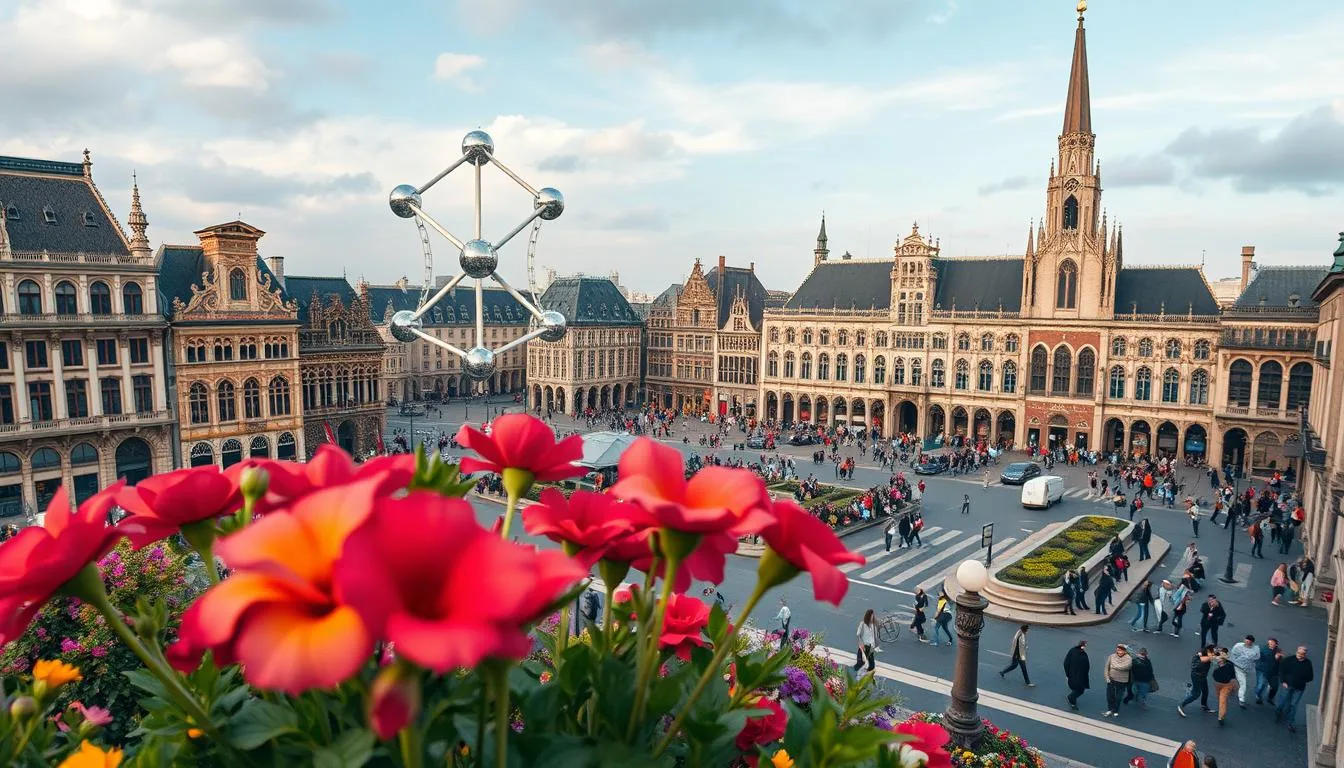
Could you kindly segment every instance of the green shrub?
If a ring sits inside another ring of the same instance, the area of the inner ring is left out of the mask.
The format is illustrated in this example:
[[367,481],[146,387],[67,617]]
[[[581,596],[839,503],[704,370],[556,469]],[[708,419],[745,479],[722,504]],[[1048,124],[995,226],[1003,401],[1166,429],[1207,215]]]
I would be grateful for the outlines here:
[[1074,555],[1084,555],[1095,551],[1095,545],[1090,542],[1072,542],[1065,543],[1064,548]]
[[1038,558],[1045,562],[1056,564],[1061,564],[1072,563],[1075,559],[1075,553],[1059,548],[1050,548],[1040,551]]
[[1106,547],[1110,540],[1129,524],[1126,520],[1094,515],[1082,518],[1019,560],[999,571],[999,577],[1005,581],[1023,586],[1042,588],[1060,586],[1064,571],[1078,568],[1091,557]]

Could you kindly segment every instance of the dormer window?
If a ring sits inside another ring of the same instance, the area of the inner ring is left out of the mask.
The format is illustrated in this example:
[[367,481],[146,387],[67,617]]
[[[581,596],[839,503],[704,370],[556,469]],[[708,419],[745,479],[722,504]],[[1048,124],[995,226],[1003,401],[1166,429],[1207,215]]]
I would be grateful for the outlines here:
[[54,210],[48,206],[43,206],[43,215],[45,223],[50,224],[57,224],[57,219],[56,214]]
[[17,206],[10,204],[5,209],[6,217],[7,219],[16,221],[21,219],[20,211]]
[[1296,308],[1300,306],[1300,295],[1296,293],[1291,293],[1288,298],[1288,306]]
[[87,211],[82,214],[83,226],[94,228],[98,227],[98,223],[96,218],[92,212],[87,212]]

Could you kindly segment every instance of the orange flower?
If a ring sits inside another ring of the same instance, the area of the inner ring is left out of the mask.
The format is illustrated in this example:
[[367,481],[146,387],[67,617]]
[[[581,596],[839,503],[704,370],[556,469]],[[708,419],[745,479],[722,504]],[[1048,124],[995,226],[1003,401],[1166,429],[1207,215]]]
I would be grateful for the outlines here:
[[291,509],[291,514],[269,515],[218,544],[217,554],[233,571],[231,577],[207,591],[183,616],[179,642],[169,649],[169,658],[178,670],[192,671],[206,650],[213,651],[217,664],[242,663],[246,680],[259,688],[279,690],[294,695],[310,689],[333,687],[353,675],[372,652],[373,638],[357,612],[343,603],[333,583],[333,570],[348,535],[367,519],[384,478],[376,476],[360,482],[317,491],[302,497]]
[[786,750],[781,749],[774,754],[771,759],[771,764],[772,768],[794,768],[795,762]]
[[86,740],[81,743],[79,751],[73,753],[60,763],[58,768],[117,768],[122,760],[122,751],[118,749],[109,749],[105,751]]
[[53,690],[71,682],[76,682],[82,680],[82,674],[78,668],[58,660],[40,660],[35,663],[33,670],[34,681],[44,683],[48,688]]

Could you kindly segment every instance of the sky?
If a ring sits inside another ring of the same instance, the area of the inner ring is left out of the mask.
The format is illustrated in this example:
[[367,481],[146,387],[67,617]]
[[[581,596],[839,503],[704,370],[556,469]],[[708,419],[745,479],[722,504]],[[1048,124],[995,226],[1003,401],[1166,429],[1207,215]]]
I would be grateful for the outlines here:
[[[90,148],[95,180],[123,223],[136,171],[154,245],[196,243],[192,231],[239,217],[266,231],[262,254],[285,256],[287,273],[418,284],[425,272],[415,225],[390,213],[386,195],[398,183],[422,184],[459,157],[462,134],[478,127],[493,135],[499,158],[535,186],[556,186],[568,201],[564,216],[542,226],[535,258],[539,272],[618,274],[630,289],[655,293],[686,277],[694,260],[754,266],[767,287],[791,291],[807,275],[823,210],[833,255],[882,258],[913,224],[940,239],[944,256],[1022,254],[1030,221],[1044,210],[1046,181],[1060,128],[1076,19],[1073,0],[570,0],[561,3],[518,0],[0,0],[0,40],[6,41],[6,71],[0,82],[0,154],[73,161]],[[1262,264],[1328,264],[1344,220],[1344,4],[1093,0],[1087,18],[1093,121],[1110,219],[1124,225],[1126,264],[1206,264],[1210,280],[1238,273],[1240,246],[1254,244]],[[497,239],[531,213],[530,197],[492,167],[484,169],[484,236]],[[455,235],[470,235],[471,176],[460,169],[425,194],[425,208]],[[514,284],[527,285],[525,235],[501,248],[501,273]],[[436,274],[455,274],[456,253],[440,235],[431,234]]]

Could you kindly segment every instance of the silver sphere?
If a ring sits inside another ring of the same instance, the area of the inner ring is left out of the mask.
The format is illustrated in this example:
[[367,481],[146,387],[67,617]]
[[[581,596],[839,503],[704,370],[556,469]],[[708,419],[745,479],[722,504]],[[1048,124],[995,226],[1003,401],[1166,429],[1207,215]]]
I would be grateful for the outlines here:
[[496,368],[496,356],[494,351],[484,347],[478,346],[468,350],[462,364],[465,375],[474,380],[480,381],[486,379],[494,373]]
[[542,312],[540,324],[544,330],[538,337],[547,342],[559,342],[564,336],[567,329],[567,320],[559,311],[547,310]]
[[394,338],[402,342],[412,342],[420,339],[413,331],[423,329],[423,323],[421,319],[416,317],[414,312],[407,310],[402,310],[394,313],[390,325],[390,331]]
[[534,208],[541,210],[540,218],[546,221],[552,221],[556,219],[563,213],[565,206],[564,197],[558,190],[548,187],[538,190],[538,196],[534,203]]
[[462,142],[462,152],[466,157],[469,163],[478,166],[488,163],[494,151],[495,147],[493,140],[487,132],[480,130],[474,130],[466,134]]
[[422,199],[416,187],[406,184],[395,186],[389,196],[389,204],[393,213],[402,218],[411,218],[416,215],[411,205],[418,207],[422,205]]
[[473,239],[465,242],[459,256],[459,263],[463,271],[471,278],[480,279],[486,278],[493,274],[498,264],[498,256],[496,250],[489,242],[479,239]]

